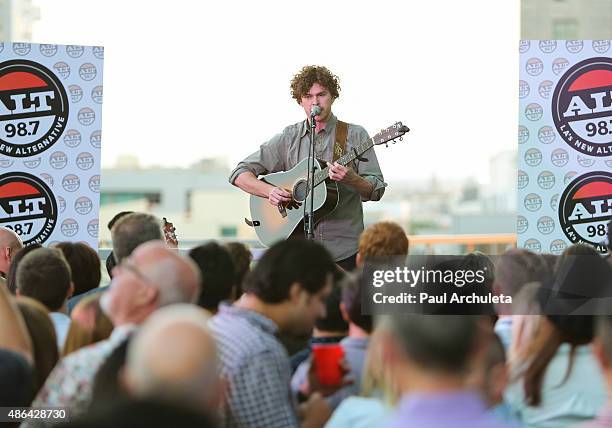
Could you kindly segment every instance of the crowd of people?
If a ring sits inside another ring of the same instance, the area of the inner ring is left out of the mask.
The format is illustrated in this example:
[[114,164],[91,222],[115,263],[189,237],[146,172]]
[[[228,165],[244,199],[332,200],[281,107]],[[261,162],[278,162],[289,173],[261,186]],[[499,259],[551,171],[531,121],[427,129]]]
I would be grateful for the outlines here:
[[[557,257],[515,248],[492,260],[480,253],[460,257],[461,266],[491,267],[487,281],[493,293],[513,296],[513,303],[500,302],[492,314],[396,314],[373,317],[364,305],[365,271],[370,260],[407,258],[410,244],[404,230],[393,221],[371,224],[360,236],[355,271],[344,271],[320,243],[292,238],[269,247],[257,262],[244,244],[207,242],[184,253],[166,244],[160,219],[146,213],[120,213],[110,224],[113,249],[105,264],[112,282],[101,285],[101,263],[96,251],[84,244],[64,242],[47,247],[22,245],[17,233],[0,227],[0,408],[63,409],[67,419],[40,418],[31,413],[12,425],[26,427],[60,425],[73,427],[182,426],[217,427],[500,427],[612,427],[612,406],[607,404],[612,392],[612,312],[605,305],[612,289],[612,261],[586,245],[572,245]],[[340,375],[334,383],[324,379],[321,349],[340,350],[330,369]],[[594,309],[593,298],[603,301]]]

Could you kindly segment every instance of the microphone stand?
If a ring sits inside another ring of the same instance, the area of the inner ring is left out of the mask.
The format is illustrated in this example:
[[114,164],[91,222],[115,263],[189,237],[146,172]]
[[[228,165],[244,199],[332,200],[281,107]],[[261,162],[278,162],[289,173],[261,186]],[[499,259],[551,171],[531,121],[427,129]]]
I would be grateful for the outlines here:
[[310,152],[308,160],[307,194],[310,198],[310,202],[304,205],[304,231],[306,239],[314,240],[315,236],[314,231],[314,221],[313,217],[314,205],[314,190],[313,186],[314,182],[315,166],[315,131],[316,124],[315,115],[311,111],[310,120],[310,126],[311,130],[310,135]]

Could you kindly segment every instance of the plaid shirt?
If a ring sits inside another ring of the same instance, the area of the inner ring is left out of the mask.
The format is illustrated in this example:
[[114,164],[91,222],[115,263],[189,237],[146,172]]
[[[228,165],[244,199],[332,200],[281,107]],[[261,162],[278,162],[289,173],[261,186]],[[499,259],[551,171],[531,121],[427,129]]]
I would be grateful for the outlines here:
[[290,381],[290,369],[289,360],[286,350],[274,335],[277,329],[275,323],[261,314],[226,304],[221,304],[218,314],[211,319],[210,327],[216,339],[220,356],[223,375],[229,381],[229,393],[224,411],[225,415],[225,426],[234,427],[290,428],[299,426],[289,385]]

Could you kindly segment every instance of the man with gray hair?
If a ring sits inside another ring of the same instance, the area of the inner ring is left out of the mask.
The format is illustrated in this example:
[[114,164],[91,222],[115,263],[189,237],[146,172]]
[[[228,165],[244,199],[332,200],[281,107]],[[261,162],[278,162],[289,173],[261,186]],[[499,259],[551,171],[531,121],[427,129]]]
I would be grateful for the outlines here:
[[382,334],[383,360],[388,364],[400,390],[402,397],[395,414],[391,417],[387,427],[391,428],[407,426],[424,427],[487,428],[501,428],[506,426],[487,413],[487,408],[477,391],[467,389],[466,382],[470,373],[469,369],[476,363],[481,363],[493,333],[486,325],[485,319],[477,316],[439,315],[410,315],[402,314],[383,321]]
[[[104,360],[158,308],[176,303],[194,303],[198,297],[200,290],[200,277],[198,269],[193,261],[168,248],[160,240],[141,244],[133,253],[114,268],[113,286],[102,298],[100,304],[112,322],[115,328],[110,338],[75,352],[63,358],[51,373],[32,405],[36,407],[51,406],[68,407],[72,416],[84,412],[90,404],[94,377]],[[37,421],[25,421],[24,426],[38,426]]]
[[12,230],[5,227],[0,227],[0,286],[6,286],[6,277],[13,257],[16,252],[23,248],[23,243],[17,234]]
[[210,415],[216,414],[222,398],[222,390],[215,342],[207,324],[211,314],[195,305],[183,304],[176,304],[159,310],[148,319],[129,345],[123,380],[125,388],[132,397],[139,399],[148,399],[181,406]]
[[154,240],[163,240],[162,222],[158,218],[150,214],[136,212],[124,216],[117,221],[112,227],[111,232],[113,247],[113,252],[117,263],[121,263],[122,260],[127,257],[142,243]]

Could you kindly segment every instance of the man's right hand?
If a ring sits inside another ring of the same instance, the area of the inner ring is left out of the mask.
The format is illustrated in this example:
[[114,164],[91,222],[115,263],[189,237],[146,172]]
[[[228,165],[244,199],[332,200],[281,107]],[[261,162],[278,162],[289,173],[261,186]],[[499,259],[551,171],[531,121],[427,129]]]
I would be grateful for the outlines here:
[[268,200],[271,205],[277,206],[284,202],[290,202],[292,199],[291,193],[283,189],[276,187],[272,187],[268,194]]

